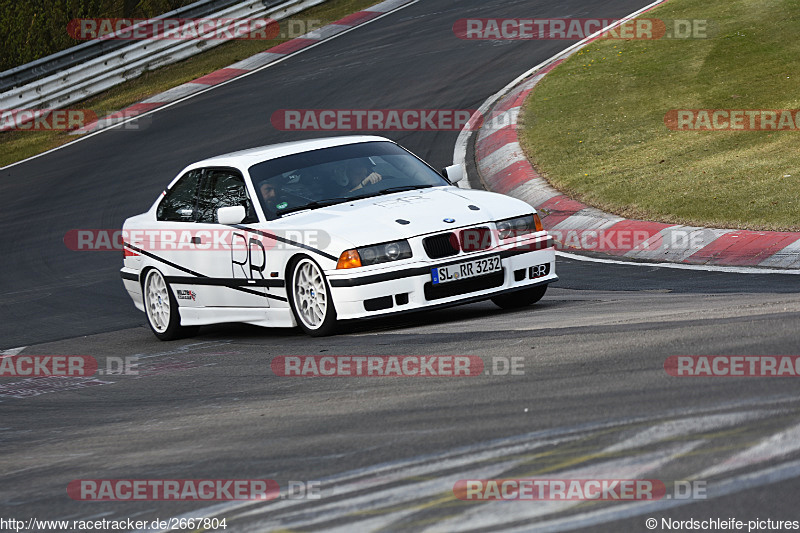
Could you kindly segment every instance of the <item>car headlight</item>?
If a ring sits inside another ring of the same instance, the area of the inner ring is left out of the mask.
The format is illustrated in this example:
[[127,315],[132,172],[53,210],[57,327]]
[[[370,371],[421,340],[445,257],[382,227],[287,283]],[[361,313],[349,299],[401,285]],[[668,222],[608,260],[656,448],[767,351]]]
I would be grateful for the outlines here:
[[502,240],[544,230],[538,214],[533,214],[524,216],[507,219],[496,222],[498,233],[498,237]]
[[405,259],[412,257],[412,252],[409,243],[405,240],[363,247],[355,249],[347,250],[341,254],[337,264],[337,269],[341,269],[354,268],[362,266],[369,266],[382,263]]

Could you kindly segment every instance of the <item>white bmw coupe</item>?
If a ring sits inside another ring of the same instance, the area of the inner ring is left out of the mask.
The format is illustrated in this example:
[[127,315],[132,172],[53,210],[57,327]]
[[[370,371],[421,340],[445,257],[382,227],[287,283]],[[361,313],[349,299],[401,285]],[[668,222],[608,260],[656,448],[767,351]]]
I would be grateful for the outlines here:
[[385,137],[349,136],[278,144],[214,157],[188,166],[171,183],[147,212],[127,219],[123,227],[124,253],[123,282],[136,307],[145,312],[151,329],[159,339],[168,340],[192,333],[203,324],[238,322],[274,327],[299,327],[312,336],[333,334],[339,321],[369,318],[442,307],[489,299],[502,308],[527,306],[541,299],[549,283],[556,281],[554,245],[531,205],[503,195],[453,186],[466,175],[462,165],[454,165],[439,173],[410,152]]

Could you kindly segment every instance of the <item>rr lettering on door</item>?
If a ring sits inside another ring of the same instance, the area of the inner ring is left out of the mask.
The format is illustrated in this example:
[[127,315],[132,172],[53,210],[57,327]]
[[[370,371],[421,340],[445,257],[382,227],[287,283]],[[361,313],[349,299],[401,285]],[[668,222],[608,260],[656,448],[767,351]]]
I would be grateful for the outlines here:
[[244,234],[233,232],[231,240],[231,257],[233,276],[235,278],[258,279],[256,278],[264,279],[263,273],[266,268],[266,256],[265,249],[262,242],[252,237],[248,239]]

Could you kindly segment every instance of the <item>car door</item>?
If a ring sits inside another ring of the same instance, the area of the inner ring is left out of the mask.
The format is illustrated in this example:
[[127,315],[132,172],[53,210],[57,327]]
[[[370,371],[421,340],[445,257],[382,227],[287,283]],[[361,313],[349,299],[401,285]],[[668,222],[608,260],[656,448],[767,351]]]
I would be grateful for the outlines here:
[[[264,275],[267,265],[267,256],[263,240],[255,233],[248,231],[248,225],[258,222],[253,203],[247,191],[244,179],[238,170],[229,168],[209,168],[204,171],[198,197],[196,243],[200,250],[194,263],[198,272],[205,274],[209,279],[200,281],[203,299],[207,306],[222,307],[270,307],[267,292],[268,281]],[[243,205],[247,214],[242,223],[235,226],[222,225],[217,222],[217,210],[221,208]]]
[[180,307],[197,307],[203,304],[196,299],[197,288],[193,271],[193,263],[197,255],[196,245],[190,240],[197,226],[197,196],[203,173],[201,169],[189,171],[167,190],[157,208],[156,213],[155,231],[147,231],[143,241],[134,244],[144,249],[151,258],[155,260],[155,265],[164,275],[166,280],[171,286]]

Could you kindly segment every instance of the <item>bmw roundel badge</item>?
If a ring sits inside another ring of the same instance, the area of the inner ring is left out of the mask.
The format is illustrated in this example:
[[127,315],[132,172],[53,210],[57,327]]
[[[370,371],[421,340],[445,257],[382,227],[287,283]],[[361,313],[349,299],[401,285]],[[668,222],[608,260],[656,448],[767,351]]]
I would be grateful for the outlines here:
[[446,223],[454,223],[455,221],[455,219],[451,218],[446,218],[442,220]]

